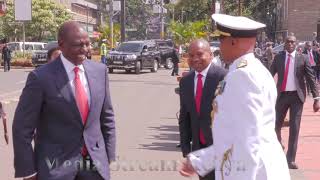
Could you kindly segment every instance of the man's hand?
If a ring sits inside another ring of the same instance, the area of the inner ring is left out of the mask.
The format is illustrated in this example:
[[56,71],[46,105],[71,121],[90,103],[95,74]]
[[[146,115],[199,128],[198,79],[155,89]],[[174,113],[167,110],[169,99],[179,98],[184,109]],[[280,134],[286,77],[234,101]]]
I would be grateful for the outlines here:
[[37,180],[37,175],[34,175],[34,176],[26,178],[23,178],[23,180]]
[[186,177],[190,177],[196,174],[196,172],[192,166],[190,161],[188,159],[184,159],[182,162],[182,164],[179,171],[182,176]]
[[313,106],[313,108],[314,112],[318,112],[320,108],[319,100],[315,100]]

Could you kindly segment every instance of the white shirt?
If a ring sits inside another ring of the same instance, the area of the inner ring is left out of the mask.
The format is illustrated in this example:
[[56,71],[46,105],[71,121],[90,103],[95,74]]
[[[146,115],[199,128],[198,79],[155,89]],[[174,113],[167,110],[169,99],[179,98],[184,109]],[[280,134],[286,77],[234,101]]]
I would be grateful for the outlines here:
[[204,87],[206,77],[209,69],[212,63],[210,63],[203,71],[199,73],[200,72],[195,71],[194,84],[194,95],[196,95],[197,86],[198,78],[198,74],[201,74],[202,76],[202,87]]
[[259,60],[254,57],[253,53],[249,53],[234,61],[229,68],[229,72],[226,76],[224,82],[225,86],[216,97],[214,107],[215,111],[212,129],[213,141],[213,145],[203,149],[189,153],[188,158],[196,171],[200,176],[204,176],[215,168],[215,174],[216,180],[290,180],[290,175],[285,155],[274,131],[275,121],[275,107],[277,96],[277,92],[276,85],[270,73],[262,64]]
[[[295,64],[295,59],[296,51],[294,51],[289,55],[291,55],[290,60],[290,62],[288,74],[286,87],[285,91],[295,91],[297,90],[295,80],[294,68]],[[285,63],[284,74],[285,72],[286,66],[288,59],[289,54],[290,53],[286,52],[286,56]]]
[[[63,56],[63,54],[60,55],[64,67],[67,73],[69,80],[69,84],[72,90],[72,92],[75,98],[75,90],[74,81],[75,75],[74,68],[77,67],[73,64]],[[90,108],[90,91],[88,82],[85,74],[85,70],[83,65],[82,64],[77,66],[78,68],[79,66],[79,72],[78,70],[80,80],[82,85],[84,86],[86,94],[88,98],[88,103]]]

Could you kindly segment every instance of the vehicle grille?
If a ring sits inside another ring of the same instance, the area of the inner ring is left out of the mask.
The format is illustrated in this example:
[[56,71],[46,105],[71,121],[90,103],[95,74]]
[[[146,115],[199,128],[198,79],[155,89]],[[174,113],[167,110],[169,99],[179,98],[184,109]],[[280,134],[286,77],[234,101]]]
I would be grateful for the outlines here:
[[112,61],[124,61],[125,60],[125,56],[121,55],[122,56],[118,55],[120,56],[113,56],[111,57]]

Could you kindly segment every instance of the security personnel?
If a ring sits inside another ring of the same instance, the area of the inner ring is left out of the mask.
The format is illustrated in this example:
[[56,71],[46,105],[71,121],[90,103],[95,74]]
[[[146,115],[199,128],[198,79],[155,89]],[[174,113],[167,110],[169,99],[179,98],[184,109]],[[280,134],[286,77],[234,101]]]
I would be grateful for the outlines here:
[[275,106],[277,95],[277,91],[275,83],[270,73],[262,64],[259,60],[255,58],[253,53],[256,40],[257,30],[265,27],[265,25],[244,17],[237,17],[220,14],[213,14],[213,19],[217,25],[217,33],[220,37],[222,58],[229,66],[229,72],[215,92],[217,96],[212,105],[213,109],[212,116],[214,120],[212,129],[213,133],[213,145],[195,152],[189,153],[187,160],[183,163],[180,173],[184,176],[191,176],[196,173],[202,176],[209,172],[215,168],[216,172],[216,180],[289,180],[290,176],[285,156],[281,146],[277,139],[275,131]]
[[106,43],[106,39],[103,39],[102,42],[100,49],[101,61],[101,63],[106,64],[106,60],[107,50]]

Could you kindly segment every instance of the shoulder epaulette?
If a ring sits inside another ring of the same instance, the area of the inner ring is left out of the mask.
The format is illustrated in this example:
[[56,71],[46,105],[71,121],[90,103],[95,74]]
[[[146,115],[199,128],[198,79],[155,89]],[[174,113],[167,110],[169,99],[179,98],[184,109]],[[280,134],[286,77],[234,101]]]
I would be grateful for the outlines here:
[[237,69],[241,68],[246,67],[248,63],[247,60],[241,60],[237,66]]

